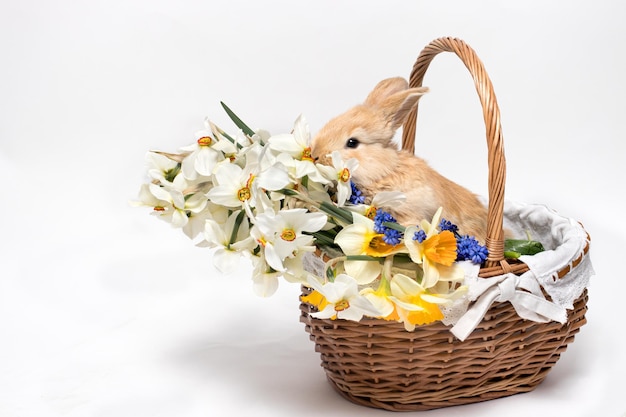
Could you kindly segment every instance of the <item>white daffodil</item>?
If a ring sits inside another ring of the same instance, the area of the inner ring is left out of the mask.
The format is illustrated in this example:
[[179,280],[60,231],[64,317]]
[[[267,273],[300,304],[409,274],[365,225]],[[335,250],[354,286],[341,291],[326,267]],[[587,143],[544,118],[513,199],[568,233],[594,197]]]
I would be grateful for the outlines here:
[[216,185],[207,193],[207,197],[214,203],[228,207],[237,208],[242,207],[248,209],[256,206],[258,199],[258,194],[267,190],[273,191],[281,189],[290,184],[290,180],[285,171],[281,169],[280,165],[271,166],[260,172],[258,163],[249,161],[243,169],[237,164],[225,162],[219,165],[216,170],[214,176],[214,181]]
[[316,182],[321,183],[327,183],[329,182],[322,174],[311,156],[310,137],[310,133],[308,125],[303,115],[300,115],[295,122],[293,132],[289,134],[283,134],[271,136],[267,141],[268,147],[274,154],[277,162],[280,162],[288,171],[294,181],[307,177]]
[[278,280],[282,273],[277,271],[268,264],[262,251],[259,256],[252,257],[254,267],[252,272],[253,290],[256,295],[263,297],[268,297],[274,294],[280,284]]
[[253,290],[258,296],[267,297],[274,294],[279,285],[279,278],[283,278],[290,283],[306,284],[306,278],[307,274],[302,265],[304,252],[300,252],[292,258],[284,259],[285,271],[277,271],[267,263],[264,252],[262,250],[259,255],[251,257],[254,266],[252,274]]
[[283,262],[286,258],[295,256],[299,251],[314,251],[314,237],[303,232],[315,232],[321,230],[325,226],[327,219],[326,215],[319,213],[311,213],[304,209],[290,209],[277,212],[267,211],[258,215],[255,220],[255,224],[250,233],[263,247],[267,263],[276,271],[284,272],[285,268]]
[[318,168],[318,166],[311,161],[306,160],[304,161],[295,159],[287,153],[280,153],[275,156],[276,161],[280,163],[285,167],[293,182],[295,182],[305,177],[307,177],[312,180],[319,183],[328,183],[330,182],[323,176]]
[[264,190],[273,191],[283,189],[292,183],[288,173],[284,166],[279,163],[270,166],[258,173],[255,184],[257,186]]
[[228,218],[225,223],[222,224],[213,219],[207,219],[204,226],[206,226],[204,236],[209,245],[217,248],[213,256],[213,262],[215,267],[223,273],[230,273],[236,268],[240,260],[242,253],[252,251],[258,244],[249,234],[249,225],[248,220],[243,211],[239,210],[232,213]]
[[211,176],[218,163],[225,159],[225,154],[232,154],[236,153],[236,149],[235,145],[226,139],[218,140],[211,136],[210,130],[202,130],[195,133],[196,143],[181,149],[190,153],[182,162],[182,172],[188,180],[195,180],[199,175],[206,177]]
[[140,205],[149,206],[153,208],[153,213],[161,219],[170,223],[175,227],[182,228],[186,226],[190,217],[194,214],[200,213],[206,206],[207,200],[202,193],[186,193],[189,187],[182,174],[178,174],[169,186],[152,183],[142,186],[140,193]]
[[[139,207],[137,206],[151,207],[153,210],[151,214],[156,216],[161,219],[174,224],[178,227],[182,227],[186,221],[186,215],[181,209],[180,211],[175,208],[168,193],[163,194],[159,190],[159,185],[151,183],[152,184],[142,184],[138,196],[138,200],[129,202],[134,206]],[[152,189],[155,189],[157,195],[161,196],[162,198],[156,196]]]
[[323,296],[325,300],[324,307],[321,311],[311,314],[314,317],[322,319],[344,319],[357,321],[361,320],[363,316],[377,317],[382,313],[365,297],[359,293],[358,282],[352,277],[346,274],[339,274],[332,282],[322,283],[316,278],[310,275],[307,281],[309,286]]
[[[171,185],[174,179],[180,171],[180,167],[179,162],[162,153],[150,151],[146,155],[147,172],[150,178],[161,184],[167,185]],[[185,155],[179,155],[181,158]]]
[[254,206],[253,192],[254,190],[252,184],[255,178],[252,167],[247,165],[244,169],[233,163],[224,163],[219,165],[214,174],[214,183],[216,184],[206,195],[213,203],[232,208],[243,208],[246,204]]
[[270,149],[279,153],[286,153],[290,155],[296,160],[305,161],[307,160],[312,162],[310,143],[310,133],[308,125],[303,115],[300,115],[296,120],[294,124],[293,132],[289,134],[272,135],[268,140],[268,145]]
[[289,257],[284,260],[283,263],[286,270],[282,275],[285,280],[292,283],[306,284],[308,272],[304,268],[304,257],[307,251],[298,251],[293,257]]
[[[263,145],[267,144],[268,141],[271,136],[270,132],[266,130],[262,129],[257,129],[259,130],[256,130],[253,136],[248,139],[254,143],[259,143]],[[245,136],[241,131],[240,133],[241,135]]]
[[336,182],[337,192],[336,197],[338,206],[343,206],[350,196],[352,192],[351,183],[351,179],[354,172],[359,166],[358,160],[354,158],[344,161],[338,151],[334,151],[331,155],[331,158],[333,166],[329,167],[320,166],[320,169],[325,177]]
[[[212,214],[206,207],[202,210],[197,212],[187,211],[187,215],[188,219],[187,223],[183,226],[182,230],[190,239],[194,239],[204,233],[205,227],[205,223],[207,219],[212,218]],[[200,194],[196,198],[200,199]],[[206,197],[202,199],[206,202]]]

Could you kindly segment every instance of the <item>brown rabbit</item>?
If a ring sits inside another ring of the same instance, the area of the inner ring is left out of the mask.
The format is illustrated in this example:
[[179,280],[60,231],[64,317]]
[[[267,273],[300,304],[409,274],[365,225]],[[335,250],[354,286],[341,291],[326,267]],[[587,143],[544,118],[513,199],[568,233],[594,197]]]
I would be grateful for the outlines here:
[[367,97],[364,103],[353,108],[329,121],[312,140],[311,151],[313,158],[324,164],[330,164],[330,153],[339,150],[344,160],[355,158],[359,161],[359,169],[354,172],[353,180],[368,200],[381,191],[402,191],[406,196],[406,202],[388,210],[403,226],[416,225],[423,219],[430,220],[439,207],[443,207],[443,217],[457,225],[461,234],[471,235],[484,242],[486,234],[486,208],[473,193],[439,174],[422,159],[409,152],[398,150],[392,140],[396,131],[403,123],[422,95],[429,91],[425,87],[409,88],[406,79],[399,77],[382,80]]

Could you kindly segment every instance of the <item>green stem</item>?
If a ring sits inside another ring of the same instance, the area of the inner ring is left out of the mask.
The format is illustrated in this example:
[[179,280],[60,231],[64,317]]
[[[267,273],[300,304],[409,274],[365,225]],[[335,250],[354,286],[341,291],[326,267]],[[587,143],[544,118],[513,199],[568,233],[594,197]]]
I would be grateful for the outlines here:
[[383,222],[383,226],[387,227],[388,228],[396,230],[400,232],[404,233],[406,229],[406,227],[398,223],[394,222]]
[[352,213],[346,210],[340,208],[336,206],[331,203],[325,201],[320,203],[319,204],[319,208],[336,219],[342,223],[342,226],[352,224],[353,220]]
[[330,216],[342,226],[352,224],[353,220],[351,211],[340,208],[332,204],[325,201],[321,203],[308,198],[294,190],[288,189],[282,189],[276,191],[287,196],[296,198],[317,208]]
[[380,280],[379,284],[376,290],[377,293],[382,294],[391,294],[390,281],[385,275],[386,274],[382,274]]
[[323,232],[315,232],[311,234],[316,238],[317,243],[324,246],[335,246],[334,239]]
[[345,260],[356,261],[373,261],[380,262],[380,258],[367,255],[347,255]]

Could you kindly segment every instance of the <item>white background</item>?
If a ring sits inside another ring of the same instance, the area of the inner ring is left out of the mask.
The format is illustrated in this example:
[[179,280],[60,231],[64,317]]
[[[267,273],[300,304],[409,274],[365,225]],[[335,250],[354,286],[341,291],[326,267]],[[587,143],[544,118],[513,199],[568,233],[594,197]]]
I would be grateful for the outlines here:
[[[419,1],[109,1],[4,1],[0,6],[0,360],[0,416],[89,416],[108,417],[250,415],[262,416],[389,415],[383,411],[356,406],[340,398],[327,384],[318,355],[298,319],[298,288],[283,283],[273,298],[261,299],[253,295],[248,266],[232,276],[220,276],[212,266],[209,251],[193,247],[181,233],[130,204],[144,178],[144,153],[150,149],[173,151],[192,142],[206,115],[228,131],[232,126],[218,104],[221,99],[254,127],[285,134],[300,113],[305,114],[314,133],[331,117],[362,100],[379,79],[408,74],[421,48],[440,35],[461,37],[477,51],[491,77],[500,103],[508,164],[507,200],[544,204],[583,223],[592,237],[592,259],[597,273],[590,288],[588,322],[543,383],[533,392],[484,403],[421,413],[425,416],[622,416],[626,411],[623,306],[626,289],[623,262],[625,249],[624,180],[626,11],[620,1],[519,2]],[[460,61],[450,54],[436,58],[424,80],[432,92],[421,101],[417,152],[446,175],[478,193],[486,195],[486,151],[480,106],[470,77]]]

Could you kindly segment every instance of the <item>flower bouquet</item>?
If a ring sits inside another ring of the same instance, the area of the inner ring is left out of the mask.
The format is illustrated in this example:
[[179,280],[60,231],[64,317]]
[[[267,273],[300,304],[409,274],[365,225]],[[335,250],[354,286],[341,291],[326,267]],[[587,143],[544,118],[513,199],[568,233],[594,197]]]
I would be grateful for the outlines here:
[[[407,330],[445,318],[445,313],[452,305],[467,305],[463,298],[468,292],[464,281],[469,265],[482,265],[489,251],[473,237],[459,234],[457,226],[441,217],[441,207],[432,218],[407,227],[398,223],[384,208],[405,199],[400,192],[382,192],[367,203],[358,188],[351,180],[353,172],[359,168],[357,159],[343,161],[337,152],[332,155],[333,166],[320,165],[310,157],[310,132],[304,116],[298,117],[291,133],[272,135],[263,130],[253,131],[225,105],[223,106],[238,128],[236,133],[230,135],[207,119],[205,129],[196,133],[196,142],[175,153],[152,151],[147,154],[149,182],[142,185],[138,204],[152,208],[152,214],[180,229],[199,245],[214,249],[213,260],[215,267],[223,273],[230,273],[244,257],[253,264],[252,278],[254,291],[260,296],[270,296],[275,292],[281,279],[311,289],[302,299],[319,309],[312,317],[360,321],[364,316],[402,322]],[[309,265],[314,252],[322,253],[326,261],[318,274]]]
[[[432,57],[442,51],[456,52],[473,74],[484,110],[486,126],[498,126],[486,132],[490,165],[487,239],[484,245],[441,216],[446,207],[439,208],[433,217],[411,225],[400,225],[387,209],[405,198],[400,192],[380,192],[367,202],[352,178],[359,166],[357,160],[342,160],[339,153],[332,153],[329,165],[322,165],[311,158],[310,133],[304,116],[298,117],[290,133],[273,135],[264,130],[253,130],[222,103],[237,129],[229,134],[208,120],[193,142],[176,153],[153,151],[147,153],[148,180],[141,188],[136,205],[151,207],[152,214],[180,229],[198,245],[211,248],[214,266],[225,274],[233,270],[244,256],[253,264],[252,281],[255,294],[270,297],[282,280],[302,286],[301,319],[321,355],[323,367],[332,386],[346,398],[358,404],[391,410],[421,410],[482,401],[535,389],[585,322],[587,282],[593,271],[587,255],[590,239],[580,224],[540,206],[503,203],[504,161],[499,113],[490,82],[474,51],[459,39],[443,38],[434,41],[422,51],[411,76],[412,87],[419,86]],[[403,148],[413,148],[415,112],[403,129]],[[526,233],[529,239],[500,241],[504,224],[518,235]]]

